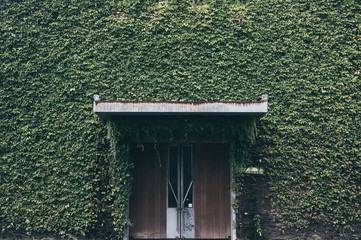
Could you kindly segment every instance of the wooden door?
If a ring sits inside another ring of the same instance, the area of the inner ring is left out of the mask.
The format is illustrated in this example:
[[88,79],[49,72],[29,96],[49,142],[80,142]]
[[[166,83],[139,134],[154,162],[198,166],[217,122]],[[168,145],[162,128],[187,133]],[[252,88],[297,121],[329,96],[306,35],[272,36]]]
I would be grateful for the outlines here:
[[132,146],[131,153],[131,157],[135,164],[134,173],[134,179],[133,192],[130,199],[130,218],[133,226],[130,227],[130,237],[137,239],[157,239],[166,238],[166,167],[167,145],[158,143],[156,149],[153,143],[148,143],[143,145],[144,149],[137,148],[136,146]]
[[[144,150],[142,151],[133,147],[131,153],[132,158],[135,164],[133,193],[130,200],[130,217],[133,225],[130,229],[130,237],[137,239],[160,239],[180,237],[186,237],[190,233],[190,238],[203,239],[227,239],[231,234],[230,173],[229,144],[193,144],[191,148],[187,145],[179,144],[158,144],[156,151],[153,144],[144,144]],[[170,219],[171,214],[166,212],[171,208],[169,201],[171,200],[169,196],[176,194],[175,186],[178,184],[172,183],[173,192],[169,192],[169,185],[170,175],[178,175],[179,188],[177,199],[181,199],[182,207],[177,206],[179,213],[174,220]],[[178,230],[178,235],[173,233],[171,226],[182,230],[185,223],[183,213],[193,211],[194,219],[193,231],[186,233]],[[178,173],[172,173],[169,166],[172,149],[175,151],[175,145],[179,151],[175,155],[179,157],[177,169]],[[185,159],[187,149],[192,149],[191,158],[192,167],[184,167]],[[188,183],[184,181],[187,169],[191,169],[191,177]],[[189,196],[189,192],[193,192],[193,200],[188,200]],[[189,187],[191,182],[195,188]]]
[[229,144],[202,144],[194,146],[194,157],[195,161],[194,172],[195,172],[194,179],[195,194],[194,198],[195,216],[195,239],[225,239],[231,236],[231,216],[230,183],[230,171]]

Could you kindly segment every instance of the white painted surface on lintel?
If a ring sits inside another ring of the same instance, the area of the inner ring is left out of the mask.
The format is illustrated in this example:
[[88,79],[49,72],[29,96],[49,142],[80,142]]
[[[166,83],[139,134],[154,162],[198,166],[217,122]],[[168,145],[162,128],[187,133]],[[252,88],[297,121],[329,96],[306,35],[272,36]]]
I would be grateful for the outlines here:
[[267,113],[267,101],[251,102],[123,102],[109,101],[111,102],[103,101],[94,101],[94,112],[100,115],[143,115],[141,114],[150,115],[156,115],[161,114],[165,115],[182,114],[194,114],[221,115],[234,114],[234,115],[241,114],[263,114]]

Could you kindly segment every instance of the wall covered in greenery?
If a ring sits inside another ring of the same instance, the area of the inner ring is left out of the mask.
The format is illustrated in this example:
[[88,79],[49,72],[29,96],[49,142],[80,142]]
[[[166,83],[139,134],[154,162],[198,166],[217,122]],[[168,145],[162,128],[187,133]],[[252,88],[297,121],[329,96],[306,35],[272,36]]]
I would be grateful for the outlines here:
[[0,127],[2,135],[0,140],[0,227],[3,232],[14,230],[90,236],[101,229],[110,229],[126,222],[123,201],[113,195],[114,188],[126,183],[114,182],[114,171],[106,126],[92,111],[92,94],[99,94],[102,100],[169,101],[232,101],[259,100],[262,94],[269,93],[269,112],[258,124],[258,139],[253,148],[251,158],[265,168],[269,183],[270,197],[277,227],[282,232],[319,226],[330,226],[349,237],[360,235],[361,209],[361,82],[360,78],[361,58],[361,5],[360,1],[306,0],[219,1],[205,0],[197,6],[186,0],[153,1],[105,0],[6,0],[0,2]]

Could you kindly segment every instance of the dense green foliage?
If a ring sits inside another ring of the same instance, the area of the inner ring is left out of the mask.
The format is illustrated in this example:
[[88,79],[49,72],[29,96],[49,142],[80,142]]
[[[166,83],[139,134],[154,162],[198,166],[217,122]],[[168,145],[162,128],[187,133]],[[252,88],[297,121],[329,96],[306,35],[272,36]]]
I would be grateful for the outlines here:
[[[16,1],[7,0],[0,3],[0,108],[2,137],[0,143],[0,226],[2,230],[11,229],[44,232],[87,234],[104,224],[102,213],[111,211],[115,226],[122,227],[126,221],[123,191],[129,187],[128,182],[120,183],[117,178],[132,179],[127,174],[129,163],[114,170],[114,149],[106,138],[105,125],[92,112],[92,95],[99,94],[103,100],[187,100],[208,101],[259,100],[261,94],[268,93],[270,97],[269,112],[258,124],[259,135],[252,158],[264,167],[269,177],[274,210],[283,229],[304,228],[316,224],[330,225],[348,230],[361,221],[361,120],[360,73],[361,3],[357,1],[309,0],[265,0],[248,2],[205,0],[199,5],[192,5],[189,0],[171,1],[32,0]],[[115,198],[111,192],[115,190],[120,193]],[[127,147],[121,143],[119,149]]]

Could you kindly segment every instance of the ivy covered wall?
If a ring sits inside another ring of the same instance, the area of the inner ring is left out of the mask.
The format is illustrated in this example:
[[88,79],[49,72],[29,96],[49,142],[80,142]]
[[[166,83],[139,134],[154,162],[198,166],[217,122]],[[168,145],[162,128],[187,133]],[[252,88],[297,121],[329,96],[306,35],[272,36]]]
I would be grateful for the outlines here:
[[348,239],[360,235],[361,207],[361,164],[360,77],[361,3],[357,1],[309,0],[218,1],[204,0],[199,6],[184,0],[173,1],[61,0],[5,0],[0,3],[0,127],[2,134],[0,141],[0,225],[2,232],[15,230],[91,236],[101,229],[112,230],[123,213],[118,207],[119,202],[112,194],[114,172],[106,127],[92,111],[92,94],[99,94],[103,100],[168,101],[233,101],[258,100],[263,93],[269,94],[269,113],[258,123],[258,139],[252,150],[252,159],[265,168],[269,182],[270,198],[277,228],[286,234],[295,229],[321,228],[328,226]]

